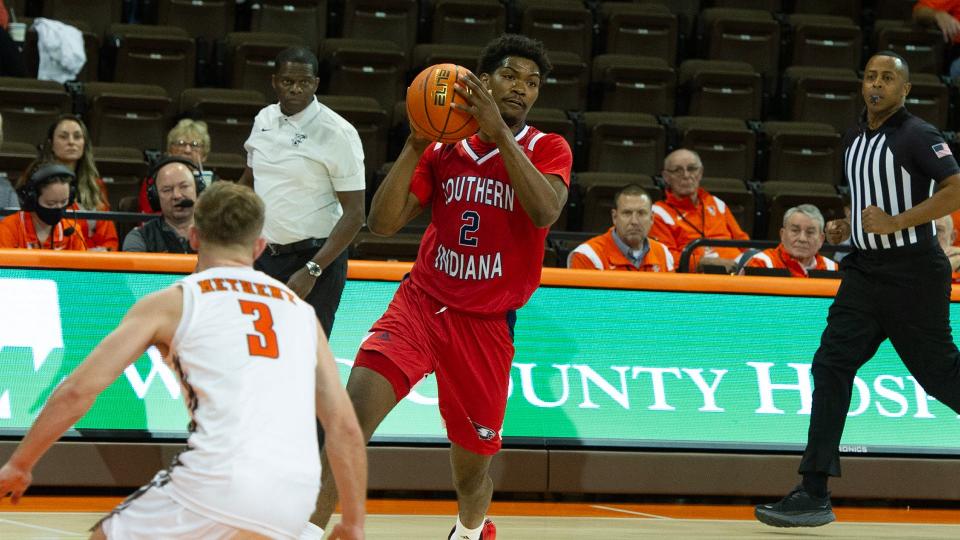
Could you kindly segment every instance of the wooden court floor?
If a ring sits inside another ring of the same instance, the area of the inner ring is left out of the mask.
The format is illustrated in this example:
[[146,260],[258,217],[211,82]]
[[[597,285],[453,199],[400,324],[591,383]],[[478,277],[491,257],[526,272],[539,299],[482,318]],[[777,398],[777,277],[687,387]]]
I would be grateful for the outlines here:
[[[703,540],[710,539],[933,539],[960,538],[960,509],[869,508],[846,507],[835,508],[839,522],[815,529],[777,529],[767,527],[752,520],[752,507],[739,505],[717,505],[503,502],[494,501],[489,514],[498,526],[498,540],[560,540],[585,538],[611,540],[642,538]],[[16,507],[7,501],[0,503],[0,540],[68,539],[87,537],[86,530],[122,499],[115,497],[66,497],[41,496],[27,497]],[[367,538],[399,540],[443,539],[452,526],[456,507],[453,501],[419,500],[377,500],[369,500]]]

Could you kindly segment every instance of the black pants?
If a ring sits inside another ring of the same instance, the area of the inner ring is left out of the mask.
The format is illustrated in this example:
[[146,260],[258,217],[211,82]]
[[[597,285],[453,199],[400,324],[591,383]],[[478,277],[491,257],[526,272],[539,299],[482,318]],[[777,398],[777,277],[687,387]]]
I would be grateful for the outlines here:
[[[336,311],[339,305],[346,280],[347,264],[347,253],[345,249],[328,267],[323,269],[323,273],[305,299],[314,308],[317,318],[327,337],[329,338],[334,322]],[[314,248],[302,251],[277,255],[271,255],[269,247],[255,262],[254,267],[259,270],[280,281],[286,283],[293,273],[304,267],[305,263],[313,258],[318,250]]]
[[949,302],[951,283],[951,268],[948,260],[936,242],[878,251],[855,251],[843,259],[844,278],[828,314],[827,325],[812,364],[814,388],[807,446],[798,472],[818,472],[840,477],[839,445],[851,399],[853,379],[859,368],[872,358],[881,343],[888,338],[909,371],[925,391],[960,414],[960,354],[952,338],[949,317]]

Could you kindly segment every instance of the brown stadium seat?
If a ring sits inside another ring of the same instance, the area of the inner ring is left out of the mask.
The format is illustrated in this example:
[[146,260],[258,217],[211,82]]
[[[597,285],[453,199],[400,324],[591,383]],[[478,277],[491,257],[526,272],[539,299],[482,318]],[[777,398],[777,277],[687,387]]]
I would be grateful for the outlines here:
[[593,96],[601,101],[598,110],[643,113],[662,115],[673,115],[675,106],[676,74],[663,58],[639,57],[631,55],[605,54],[596,56],[593,61],[592,78]]
[[515,4],[520,20],[520,33],[542,42],[548,51],[566,51],[577,55],[583,59],[589,59],[592,55],[593,20],[591,13],[580,0],[517,0]]
[[145,160],[143,152],[139,149],[126,147],[105,147],[101,146],[92,148],[97,168],[108,189],[111,208],[115,210],[119,208],[120,201],[125,197],[138,195],[140,183],[147,174],[149,169]]
[[392,41],[409,56],[417,40],[418,6],[417,0],[346,0],[344,7],[343,37],[350,38],[374,38]]
[[555,133],[564,137],[570,146],[571,150],[575,148],[576,132],[576,127],[574,123],[563,110],[559,109],[545,108],[540,108],[539,103],[532,109],[528,113],[526,120],[528,124],[535,127],[541,131],[547,133]]
[[834,186],[822,183],[773,181],[762,184],[762,191],[767,207],[767,230],[764,235],[766,239],[779,240],[779,232],[782,227],[783,216],[789,208],[802,204],[813,204],[820,210],[826,221],[843,217],[844,200],[837,192]]
[[407,58],[397,45],[390,41],[359,39],[326,39],[320,49],[321,73],[321,93],[341,95],[374,97],[385,111],[392,111],[395,103],[402,98],[406,82]]
[[876,4],[874,8],[876,19],[889,19],[908,20],[912,18],[913,7],[917,4],[916,0],[876,0]]
[[619,172],[655,175],[661,170],[666,144],[666,131],[652,115],[637,113],[587,112],[582,115],[580,122],[583,129],[583,141],[587,151],[575,164],[577,169],[602,172]]
[[[96,81],[98,77],[101,37],[93,32],[90,26],[86,21],[78,20],[65,20],[60,22],[74,27],[81,31],[83,35],[86,61],[83,67],[76,77],[76,81]],[[35,29],[30,26],[30,19],[19,17],[19,21],[28,23],[28,28],[23,46],[23,55],[25,66],[30,77],[36,78],[39,66],[38,35]]]
[[236,89],[257,90],[270,101],[276,96],[271,84],[271,78],[275,70],[275,58],[283,50],[292,46],[305,46],[306,42],[299,36],[292,34],[257,32],[233,32],[227,34],[225,41],[226,59],[225,57],[227,86]]
[[741,229],[751,237],[755,236],[754,232],[756,212],[756,197],[743,180],[734,178],[708,177],[701,179],[701,187],[724,202],[736,220]]
[[115,51],[116,59],[113,81],[118,82],[142,84],[153,84],[163,87],[170,96],[177,96],[186,88],[193,87],[196,65],[196,53],[194,40],[182,28],[171,26],[114,24],[110,26],[108,42]]
[[161,149],[165,147],[165,137],[172,111],[171,100],[161,86],[118,83],[95,82],[84,85],[86,101],[86,114],[93,146],[114,146],[131,147],[139,149]]
[[910,68],[911,74],[920,73],[940,74],[943,70],[945,45],[941,32],[937,29],[915,26],[909,20],[876,20],[873,37],[874,51],[890,50],[902,56],[907,62]]
[[572,189],[578,189],[582,203],[583,213],[581,230],[585,232],[601,233],[607,230],[612,224],[610,211],[615,207],[613,198],[618,191],[629,184],[637,184],[644,188],[655,202],[663,198],[663,192],[654,182],[651,176],[641,174],[592,172],[582,172],[576,174],[571,185]]
[[590,73],[587,63],[577,55],[569,52],[552,51],[549,53],[553,69],[541,82],[540,92],[536,105],[548,108],[556,108],[564,110],[582,110],[586,108],[587,95]]
[[81,20],[88,23],[93,33],[102,39],[110,25],[122,21],[123,0],[44,0],[43,5],[43,16],[50,19],[65,20]]
[[701,54],[707,59],[743,61],[752,65],[757,72],[763,74],[765,87],[769,93],[775,88],[779,62],[780,27],[769,11],[725,8],[707,8],[701,14],[698,24]]
[[422,235],[417,233],[398,233],[390,237],[379,237],[363,230],[357,236],[353,244],[351,258],[363,260],[398,261],[410,262],[416,260]]
[[788,17],[792,40],[792,65],[796,65],[858,69],[862,67],[861,54],[863,36],[861,28],[850,18],[838,16],[802,14],[793,14]]
[[949,88],[935,75],[927,73],[911,73],[911,81],[912,87],[905,101],[906,108],[912,113],[930,123],[941,130],[948,130],[949,104]]
[[854,70],[799,66],[791,66],[785,71],[782,85],[784,90],[784,101],[790,109],[790,119],[796,121],[826,123],[834,126],[838,133],[843,133],[849,128],[856,125],[858,117],[863,108],[861,92],[862,84]]
[[764,153],[767,161],[766,172],[762,175],[764,180],[824,183],[830,185],[837,185],[841,179],[841,171],[840,167],[841,137],[831,125],[819,123],[769,121],[762,124],[760,130],[764,137]]
[[601,42],[605,53],[651,56],[665,59],[669,65],[674,66],[677,58],[678,18],[663,4],[637,4],[613,2],[603,2],[599,4],[600,29]]
[[861,4],[861,0],[795,0],[794,9],[794,13],[804,13],[830,15],[834,15],[848,17],[854,20],[859,20],[862,15]]
[[190,37],[210,40],[222,39],[230,32],[234,30],[236,0],[159,0],[157,21],[159,25],[177,26],[184,29]]
[[414,76],[427,67],[441,63],[452,63],[460,65],[472,71],[476,70],[481,47],[474,45],[431,44],[418,44],[414,46],[412,54],[411,72]]
[[198,118],[206,122],[211,140],[211,152],[242,153],[243,145],[250,133],[255,116],[267,103],[265,97],[258,91],[248,90],[209,88],[194,88],[185,90],[180,94],[179,109],[180,114]]
[[677,147],[695,151],[700,157],[704,167],[704,177],[733,178],[743,181],[753,180],[756,151],[756,137],[753,131],[748,129],[743,121],[729,118],[687,116],[674,118],[674,126],[677,136]]
[[388,138],[389,117],[388,112],[382,108],[376,99],[370,97],[335,95],[318,95],[318,100],[351,123],[357,130],[363,146],[364,156],[364,161],[368,182],[373,178],[374,174],[386,160]]
[[302,39],[308,48],[315,51],[327,33],[327,0],[258,0],[251,4],[251,32],[285,33],[297,36]]
[[204,165],[204,169],[209,169],[215,171],[218,177],[225,180],[235,181],[239,179],[245,168],[246,162],[243,155],[239,153],[227,153],[211,152],[208,157]]
[[729,8],[762,10],[777,13],[782,11],[783,7],[781,0],[713,0],[711,5],[715,7]]
[[432,42],[481,46],[505,32],[506,28],[506,9],[502,3],[497,0],[434,0],[431,7],[431,0],[425,0],[421,7],[432,17]]
[[36,158],[37,152],[37,148],[36,144],[30,144],[23,142],[5,141],[0,146],[0,174],[5,175],[12,185],[15,185],[19,178],[30,164]]
[[746,62],[694,59],[683,61],[680,67],[679,84],[681,95],[686,98],[681,107],[688,115],[738,118],[743,119],[761,119],[763,100],[762,77]]
[[31,79],[7,77],[0,77],[0,114],[2,114],[4,140],[20,142],[36,145],[45,140],[48,127],[60,114],[72,112],[72,99],[61,84],[51,81],[43,81]]

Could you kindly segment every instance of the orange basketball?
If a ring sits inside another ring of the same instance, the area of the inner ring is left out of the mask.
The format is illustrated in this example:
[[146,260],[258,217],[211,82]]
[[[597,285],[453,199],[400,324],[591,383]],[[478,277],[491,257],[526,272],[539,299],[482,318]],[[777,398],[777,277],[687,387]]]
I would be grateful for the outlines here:
[[451,107],[452,102],[465,103],[465,99],[454,91],[454,85],[460,76],[468,72],[467,68],[451,63],[431,65],[419,73],[408,88],[406,96],[406,109],[411,128],[420,135],[431,140],[444,143],[453,143],[470,136],[480,128],[476,119],[468,113]]

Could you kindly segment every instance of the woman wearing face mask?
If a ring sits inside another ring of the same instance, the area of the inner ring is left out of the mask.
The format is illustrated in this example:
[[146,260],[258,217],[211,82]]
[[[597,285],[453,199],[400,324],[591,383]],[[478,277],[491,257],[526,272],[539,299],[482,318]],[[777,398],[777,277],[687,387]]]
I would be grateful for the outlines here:
[[[40,147],[40,156],[27,170],[32,170],[37,162],[55,162],[64,165],[75,174],[74,184],[76,193],[75,201],[68,210],[106,211],[110,209],[106,188],[95,165],[88,130],[79,117],[71,114],[63,114],[50,126],[46,138]],[[89,250],[104,251],[116,251],[120,248],[115,224],[109,220],[91,220],[77,219],[77,228],[82,230]]]
[[68,168],[58,163],[44,163],[37,167],[29,177],[23,176],[18,183],[17,190],[22,210],[3,219],[0,223],[0,248],[50,249],[57,250],[87,250],[83,234],[77,222],[71,219],[63,219],[65,209],[71,205],[75,196],[75,191],[72,185],[76,175]]

